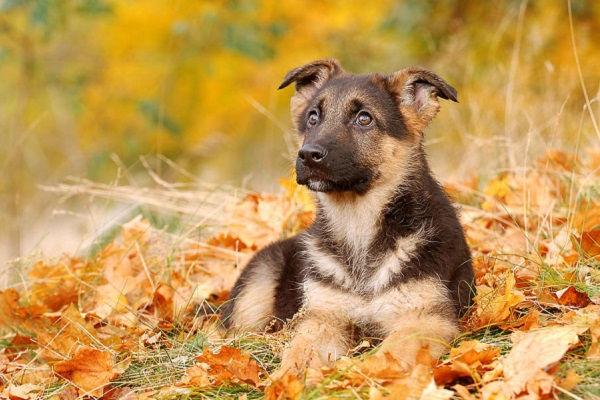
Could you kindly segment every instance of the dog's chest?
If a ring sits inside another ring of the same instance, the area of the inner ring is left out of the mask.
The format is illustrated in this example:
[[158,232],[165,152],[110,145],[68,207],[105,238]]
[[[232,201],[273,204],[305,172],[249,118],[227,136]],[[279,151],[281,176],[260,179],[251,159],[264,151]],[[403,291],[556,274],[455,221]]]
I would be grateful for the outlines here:
[[307,259],[311,275],[316,279],[328,282],[335,287],[339,287],[350,292],[370,296],[375,296],[384,291],[394,282],[402,279],[411,262],[417,259],[425,241],[425,236],[421,230],[410,235],[398,238],[390,248],[380,251],[365,252],[361,257],[348,257],[330,245],[325,246],[316,238],[310,238],[306,241],[307,249]]

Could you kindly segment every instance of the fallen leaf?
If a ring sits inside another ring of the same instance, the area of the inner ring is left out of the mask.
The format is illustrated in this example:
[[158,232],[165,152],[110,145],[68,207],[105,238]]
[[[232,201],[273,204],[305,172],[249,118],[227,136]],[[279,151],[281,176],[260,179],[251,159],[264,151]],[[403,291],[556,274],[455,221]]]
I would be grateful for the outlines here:
[[140,395],[130,388],[125,386],[126,387],[112,387],[108,386],[104,394],[100,400],[141,400],[142,398]]
[[0,394],[0,398],[4,399],[27,400],[32,400],[40,398],[44,388],[42,386],[34,384],[15,385],[11,383],[9,383]]
[[600,230],[594,230],[592,231],[583,232],[580,239],[579,244],[582,251],[591,257],[595,257],[600,255]]
[[517,319],[503,324],[499,324],[498,326],[503,329],[510,331],[518,330],[525,331],[536,329],[540,327],[540,312],[535,309],[529,309],[525,311],[524,315]]
[[286,373],[279,379],[272,381],[265,391],[265,400],[296,400],[300,398],[303,390],[303,386],[296,375],[292,373]]
[[476,326],[473,328],[481,328],[492,324],[496,324],[507,321],[511,315],[514,308],[526,299],[523,293],[515,289],[516,280],[514,274],[510,271],[505,273],[505,279],[504,290],[495,291],[490,288],[478,288],[478,294],[474,299],[476,306]]
[[576,212],[571,221],[571,225],[576,231],[580,232],[593,231],[596,229],[600,228],[600,203],[594,202],[583,202],[578,208],[577,212]]
[[583,292],[579,292],[576,288],[572,286],[568,286],[568,287],[560,291],[552,293],[557,300],[558,304],[568,307],[572,307],[581,308],[588,306],[591,302],[591,301],[587,293]]
[[58,361],[66,358],[70,358],[75,350],[81,345],[90,345],[98,338],[95,330],[92,324],[85,320],[75,306],[72,303],[62,314],[60,318],[54,326],[49,330],[36,330],[37,341],[42,349],[41,356],[47,361]]
[[537,164],[543,167],[547,166],[553,169],[568,171],[574,170],[578,165],[579,161],[575,155],[571,154],[555,149],[547,149],[544,157],[537,160]]
[[[69,386],[64,387],[64,389],[55,394],[51,399],[52,400],[80,400],[80,396],[77,388],[71,385],[67,385]],[[108,400],[110,399],[105,399],[103,395],[102,400]]]
[[19,304],[20,295],[16,289],[11,288],[4,291],[0,291],[0,326],[4,326],[13,329],[19,327],[23,327],[27,329],[34,329],[40,326],[44,326],[40,318],[44,310],[38,306],[21,307]]
[[95,349],[85,346],[79,346],[75,352],[74,356],[69,360],[57,362],[53,367],[54,372],[58,375],[72,382],[78,387],[79,394],[83,396],[102,396],[105,387],[117,374],[113,368],[114,364],[110,352]]
[[[503,382],[499,381],[493,381],[483,386],[480,390],[480,398],[483,400],[511,400],[516,397],[506,393],[508,390]],[[537,397],[532,398],[537,400]]]
[[591,339],[592,342],[588,350],[587,355],[587,359],[591,361],[600,361],[600,325],[595,325],[590,327]]
[[60,261],[52,265],[48,265],[41,261],[36,262],[33,268],[29,273],[29,277],[34,284],[30,290],[30,300],[32,304],[46,307],[50,312],[58,311],[64,307],[79,300],[81,282],[86,281],[86,278],[93,268],[86,261],[76,258],[63,257]]
[[186,369],[184,376],[179,380],[177,384],[180,385],[192,386],[198,388],[206,387],[211,385],[211,382],[209,378],[209,373],[210,365],[202,363],[199,363]]
[[567,391],[571,391],[578,384],[583,381],[583,378],[578,375],[577,372],[571,369],[572,370],[568,370],[565,377],[558,380],[557,384],[563,389]]
[[514,346],[507,356],[502,361],[506,388],[513,394],[518,394],[526,390],[529,385],[538,385],[539,390],[546,390],[545,382],[547,378],[543,370],[550,365],[559,361],[573,344],[579,343],[578,335],[586,331],[588,327],[570,326],[560,326],[541,329],[536,331],[525,332],[516,332],[512,334]]
[[496,361],[502,350],[475,340],[462,342],[457,348],[451,348],[448,359],[433,369],[433,372],[436,383],[440,385],[453,382],[459,378],[470,377],[477,381],[477,377],[481,374],[491,369],[489,365]]
[[343,357],[335,363],[335,367],[339,370],[346,371],[347,376],[350,385],[359,386],[367,380],[373,380],[381,384],[386,384],[407,376],[408,374],[406,370],[401,363],[388,352],[384,351],[383,353],[377,353],[373,355],[366,355],[362,361],[347,357]]
[[389,389],[391,392],[388,398],[400,400],[409,399],[420,399],[443,400],[452,398],[455,392],[437,386],[434,380],[429,367],[425,365],[419,364],[414,368],[409,376],[395,382]]
[[218,382],[236,381],[240,381],[257,386],[260,384],[259,373],[265,373],[262,369],[258,367],[257,362],[247,353],[243,353],[237,348],[222,346],[219,352],[215,354],[206,346],[201,356],[196,357],[196,360],[209,366],[209,370],[210,376]]

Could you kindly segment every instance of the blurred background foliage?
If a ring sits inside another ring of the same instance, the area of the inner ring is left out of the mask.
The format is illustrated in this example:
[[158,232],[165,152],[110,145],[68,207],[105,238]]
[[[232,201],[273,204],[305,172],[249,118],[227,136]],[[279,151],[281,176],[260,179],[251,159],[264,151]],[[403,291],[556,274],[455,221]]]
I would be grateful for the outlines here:
[[[419,63],[437,72],[458,89],[461,105],[445,104],[436,123],[428,130],[428,148],[434,168],[443,178],[477,176],[498,167],[518,168],[548,146],[572,151],[599,143],[599,136],[586,109],[576,64],[569,22],[569,2],[560,0],[509,0],[490,2],[475,0],[333,1],[267,0],[0,0],[0,221],[0,238],[12,257],[31,250],[22,240],[30,238],[52,209],[54,203],[36,185],[60,183],[68,174],[104,181],[114,180],[120,166],[135,175],[140,155],[164,155],[202,179],[276,191],[277,178],[289,175],[292,137],[288,105],[292,90],[275,90],[287,70],[317,58],[331,56],[340,59],[347,70],[355,72],[388,72]],[[600,70],[600,1],[573,0],[570,8],[583,81],[592,98],[593,114],[600,120],[598,101]]]

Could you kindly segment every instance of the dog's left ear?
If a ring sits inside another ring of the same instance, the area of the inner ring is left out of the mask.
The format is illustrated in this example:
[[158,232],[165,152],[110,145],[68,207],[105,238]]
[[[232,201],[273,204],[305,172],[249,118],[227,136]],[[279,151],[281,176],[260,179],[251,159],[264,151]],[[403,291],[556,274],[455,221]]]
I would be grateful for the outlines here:
[[410,67],[391,74],[386,77],[387,86],[389,91],[394,97],[400,109],[404,116],[410,119],[410,125],[416,128],[422,133],[441,108],[437,97],[458,102],[457,95],[457,90],[433,72],[421,67]]

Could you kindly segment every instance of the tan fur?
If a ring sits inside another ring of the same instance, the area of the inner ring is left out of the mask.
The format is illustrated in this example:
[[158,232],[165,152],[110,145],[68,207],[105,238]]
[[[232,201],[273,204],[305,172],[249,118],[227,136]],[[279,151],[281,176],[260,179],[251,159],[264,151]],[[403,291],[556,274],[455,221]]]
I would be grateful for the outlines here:
[[382,351],[387,351],[409,366],[414,364],[417,352],[424,345],[428,345],[434,356],[439,358],[447,345],[460,330],[452,317],[444,312],[444,305],[448,304],[449,296],[443,283],[432,278],[405,283],[371,299],[362,297],[354,293],[336,289],[315,281],[309,280],[305,283],[306,299],[305,309],[310,310],[298,328],[298,334],[284,354],[282,364],[288,368],[294,368],[300,365],[306,365],[311,360],[329,361],[342,355],[349,349],[348,337],[346,329],[350,321],[372,328],[386,338],[382,345]]
[[346,353],[350,347],[350,338],[346,329],[349,325],[349,320],[342,315],[333,314],[329,312],[323,312],[319,310],[311,310],[304,317],[297,329],[297,333],[291,341],[289,347],[284,351],[280,369],[281,373],[301,371],[308,367],[315,369],[319,368],[322,364],[335,360]]
[[265,328],[272,318],[273,306],[276,284],[273,276],[271,270],[267,264],[255,272],[255,279],[253,279],[253,290],[244,291],[240,297],[236,302],[231,316],[232,320],[232,325],[238,327],[242,330],[261,330]]

